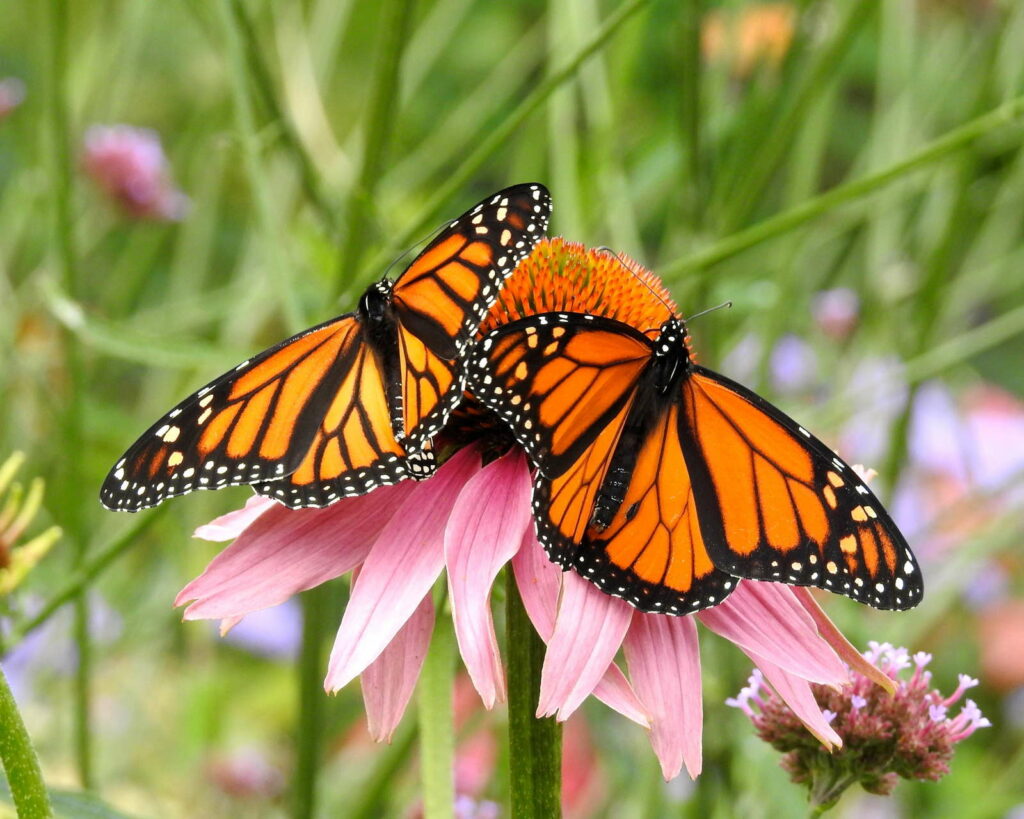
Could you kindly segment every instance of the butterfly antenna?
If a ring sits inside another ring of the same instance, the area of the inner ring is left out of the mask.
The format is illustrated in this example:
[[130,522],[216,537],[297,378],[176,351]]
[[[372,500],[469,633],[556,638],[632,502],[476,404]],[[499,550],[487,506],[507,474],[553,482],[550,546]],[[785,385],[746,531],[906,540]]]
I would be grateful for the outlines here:
[[675,316],[676,312],[674,308],[646,281],[639,274],[623,261],[621,254],[606,246],[600,246],[595,249],[599,252],[605,252],[613,255],[620,265],[623,268],[638,280],[666,309],[670,315]]
[[413,243],[392,260],[382,275],[382,280],[388,277],[391,270],[400,262],[412,253],[415,249],[425,245],[451,223],[447,220]]
[[733,305],[732,301],[727,301],[713,307],[706,309],[686,318],[685,321],[687,324],[700,317],[723,308],[731,308]]

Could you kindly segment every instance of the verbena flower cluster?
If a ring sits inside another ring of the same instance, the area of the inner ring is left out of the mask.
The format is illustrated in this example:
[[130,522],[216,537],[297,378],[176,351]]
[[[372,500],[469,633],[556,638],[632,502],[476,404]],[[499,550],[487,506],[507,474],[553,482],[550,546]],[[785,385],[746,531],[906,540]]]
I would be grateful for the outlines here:
[[846,788],[857,782],[870,793],[890,795],[899,778],[936,781],[948,773],[955,745],[989,723],[973,700],[965,699],[954,716],[950,711],[978,681],[962,673],[955,691],[947,696],[932,687],[932,673],[925,669],[933,657],[924,651],[911,655],[907,649],[872,641],[863,657],[889,677],[895,687],[891,693],[858,672],[851,670],[849,686],[838,688],[815,684],[811,687],[829,723],[842,740],[841,749],[830,751],[808,732],[801,721],[755,670],[737,697],[728,699],[727,704],[740,709],[750,718],[760,738],[785,754],[782,763],[794,782],[809,786],[814,804],[832,805]]

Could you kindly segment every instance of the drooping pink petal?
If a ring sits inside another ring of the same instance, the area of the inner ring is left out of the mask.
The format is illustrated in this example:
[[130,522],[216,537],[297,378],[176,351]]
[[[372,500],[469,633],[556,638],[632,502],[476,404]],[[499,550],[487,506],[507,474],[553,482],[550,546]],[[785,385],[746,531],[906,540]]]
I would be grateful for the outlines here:
[[247,527],[237,539],[214,559],[199,577],[189,583],[176,597],[175,606],[194,600],[184,614],[184,619],[229,618],[278,604],[292,595],[350,571],[364,560],[377,536],[414,487],[407,482],[378,489],[364,496],[343,499],[323,509],[292,510],[274,502]]
[[852,670],[871,680],[891,694],[895,694],[897,687],[895,681],[879,669],[856,649],[835,625],[818,604],[807,587],[794,587],[792,591],[795,597],[812,618],[820,635],[833,649],[842,661],[846,663]]
[[332,651],[325,687],[329,691],[337,691],[365,669],[384,649],[428,593],[444,566],[444,529],[456,499],[463,486],[480,468],[480,456],[475,447],[469,447],[457,453],[428,480],[414,486],[401,506],[380,532],[363,564],[359,581],[349,600]]
[[766,658],[744,648],[743,650],[760,669],[776,691],[816,738],[824,744],[828,750],[842,746],[842,739],[829,724],[816,701],[809,683],[804,679],[787,671]]
[[370,735],[378,742],[390,742],[410,700],[427,654],[435,620],[433,600],[428,593],[422,600],[411,616],[379,656],[361,674],[361,684]]
[[558,566],[550,561],[536,537],[534,530],[531,526],[524,535],[521,547],[511,560],[518,590],[525,609],[538,634],[545,643],[549,642],[554,631],[563,572]]
[[532,526],[530,498],[531,490],[530,472],[523,451],[516,447],[507,455],[491,463],[468,481],[459,495],[445,529],[445,557],[454,623],[460,652],[470,677],[487,710],[506,697],[503,671],[489,601],[492,584],[500,569],[518,551],[527,527]]
[[633,610],[627,603],[604,593],[571,571],[563,574],[563,586],[554,631],[549,642],[542,670],[537,716],[556,715],[559,722],[567,719],[593,690],[611,665],[631,622]]
[[846,668],[829,645],[820,636],[811,617],[796,599],[789,587],[780,584],[748,580],[740,582],[734,592],[719,605],[699,612],[696,616],[705,626],[747,650],[755,652],[790,672],[810,681],[835,685],[845,682],[848,676]]
[[638,613],[634,615],[624,643],[624,650],[633,684],[649,715],[651,745],[659,760],[664,778],[668,781],[678,775],[684,763],[691,778],[695,779],[700,774],[702,765],[702,724],[703,720],[700,664],[696,625],[691,616],[674,617]]
[[259,517],[277,503],[273,499],[254,494],[248,498],[243,508],[232,511],[220,516],[196,529],[193,536],[207,541],[222,542],[236,538]]
[[[518,589],[526,611],[538,634],[545,643],[549,642],[554,631],[563,572],[548,559],[531,526],[524,536],[521,548],[512,559],[512,566]],[[617,665],[613,662],[592,692],[596,698],[627,718],[645,727],[649,725],[647,716],[631,685]]]

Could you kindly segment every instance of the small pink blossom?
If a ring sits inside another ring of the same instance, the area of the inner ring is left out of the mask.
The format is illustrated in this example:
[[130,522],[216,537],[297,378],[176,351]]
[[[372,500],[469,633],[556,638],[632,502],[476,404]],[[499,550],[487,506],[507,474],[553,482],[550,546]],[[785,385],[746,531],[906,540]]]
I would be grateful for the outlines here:
[[817,292],[812,301],[811,310],[816,324],[824,334],[838,341],[848,338],[856,328],[859,319],[860,305],[859,297],[853,289],[843,287]]
[[[531,475],[524,455],[518,449],[482,467],[480,451],[473,446],[457,452],[430,480],[387,487],[316,510],[292,510],[262,498],[199,529],[198,535],[217,540],[237,537],[177,598],[177,604],[189,603],[185,619],[218,618],[232,625],[250,613],[282,602],[293,594],[351,571],[354,587],[332,650],[325,686],[335,692],[360,674],[371,734],[379,741],[390,739],[414,690],[436,617],[430,590],[445,570],[458,643],[469,676],[487,709],[506,699],[504,672],[489,603],[490,590],[501,567],[509,563],[527,614],[547,646],[537,712],[564,721],[591,695],[646,729],[666,780],[677,776],[684,766],[692,778],[701,772],[702,700],[697,624],[733,642],[757,664],[767,680],[826,747],[838,747],[842,741],[815,701],[811,684],[836,688],[847,681],[847,663],[863,663],[805,590],[746,580],[722,604],[689,617],[642,613],[550,562],[535,536],[530,507]],[[629,675],[615,661],[621,647]]]
[[82,165],[87,175],[128,215],[134,218],[161,221],[177,221],[183,218],[189,207],[189,199],[174,186],[170,178],[169,166],[158,135],[153,130],[123,125],[93,126],[85,133]]
[[931,688],[930,655],[922,651],[911,656],[906,649],[873,642],[862,658],[891,679],[895,691],[887,692],[857,669],[851,669],[847,688],[832,688],[816,684],[811,687],[818,702],[824,705],[830,726],[841,739],[841,750],[828,750],[810,736],[790,706],[764,685],[764,678],[756,668],[738,696],[725,702],[743,711],[751,720],[760,738],[786,754],[781,762],[794,782],[808,784],[813,805],[827,807],[835,803],[848,786],[859,782],[869,793],[890,794],[899,778],[936,781],[948,773],[955,745],[990,723],[971,699],[964,700],[956,716],[950,716],[950,711],[979,680],[960,673],[957,688],[948,697]]
[[2,121],[15,109],[22,103],[25,97],[25,88],[24,83],[19,79],[14,77],[0,78],[0,121]]

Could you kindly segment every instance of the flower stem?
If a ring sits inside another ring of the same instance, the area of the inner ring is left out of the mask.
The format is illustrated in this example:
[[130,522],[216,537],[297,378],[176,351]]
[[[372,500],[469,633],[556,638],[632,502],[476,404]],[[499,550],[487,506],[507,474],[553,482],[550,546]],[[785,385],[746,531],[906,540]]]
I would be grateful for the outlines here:
[[[69,61],[68,0],[51,0],[49,5],[48,70],[50,83],[47,106],[53,207],[53,244],[63,286],[71,299],[79,297],[79,278],[76,260],[72,211],[72,178],[67,70]],[[91,650],[88,602],[82,589],[74,600],[74,636],[77,658],[75,681],[73,732],[78,777],[84,789],[93,786],[90,713],[91,689]],[[68,378],[68,394],[62,420],[65,449],[71,452],[82,452],[82,402],[84,379],[81,351],[74,332],[66,329],[63,335],[64,354]],[[63,478],[63,523],[71,541],[74,567],[79,569],[85,561],[87,545],[79,491],[83,483],[79,458],[68,458]]]
[[293,805],[292,815],[298,819],[308,819],[315,815],[317,778],[322,740],[323,709],[325,698],[322,682],[322,673],[326,632],[325,625],[329,620],[328,614],[333,588],[329,583],[306,591],[301,597],[303,616],[302,642],[298,665],[299,709],[296,742],[296,764],[292,795]]
[[0,755],[19,819],[32,819],[54,816],[45,786],[39,762],[5,676],[0,669]]
[[533,627],[523,605],[512,573],[507,571],[506,613],[508,677],[510,815],[515,819],[541,819],[561,815],[561,725],[553,718],[538,719],[535,714],[539,696],[541,675],[545,646]]
[[439,819],[453,816],[455,800],[454,783],[454,725],[453,702],[455,636],[450,619],[438,618],[420,677],[417,693],[423,799],[425,819]]

